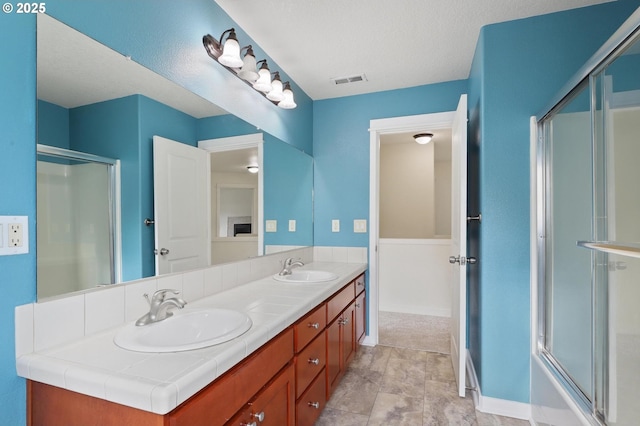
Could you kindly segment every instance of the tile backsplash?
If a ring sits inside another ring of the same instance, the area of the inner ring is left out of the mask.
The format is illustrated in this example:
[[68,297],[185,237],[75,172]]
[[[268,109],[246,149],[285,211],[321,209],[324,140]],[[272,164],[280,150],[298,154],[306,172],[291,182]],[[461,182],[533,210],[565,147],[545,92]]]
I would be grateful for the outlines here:
[[[57,298],[45,301],[15,307],[16,337],[16,356],[38,351],[77,340],[85,336],[112,328],[137,319],[148,311],[148,305],[143,295],[146,293],[150,295],[157,290],[168,288],[180,291],[181,297],[190,302],[275,274],[280,270],[284,252],[276,249],[271,250],[272,254],[236,262],[213,266],[193,271],[147,278],[123,284],[84,293]],[[367,248],[357,247],[304,247],[285,252],[287,257],[300,257],[305,263],[318,262],[367,263]]]

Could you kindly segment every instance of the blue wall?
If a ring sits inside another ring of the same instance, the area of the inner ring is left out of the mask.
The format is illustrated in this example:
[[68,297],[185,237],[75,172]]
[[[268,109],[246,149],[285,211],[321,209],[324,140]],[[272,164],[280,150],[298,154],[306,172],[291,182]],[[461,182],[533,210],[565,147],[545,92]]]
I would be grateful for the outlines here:
[[2,14],[0,16],[0,56],[2,63],[0,70],[0,147],[0,215],[24,215],[29,217],[29,254],[0,256],[0,286],[2,293],[0,300],[0,383],[0,423],[8,425],[20,425],[25,423],[26,402],[25,381],[16,376],[14,334],[14,307],[35,300],[36,266],[35,228],[36,202],[36,85],[35,17],[31,15]]
[[60,106],[43,101],[38,100],[37,105],[37,143],[61,148],[70,149],[69,145],[70,141],[69,126],[69,110]]
[[[347,246],[368,247],[368,233],[353,233],[353,219],[369,219],[369,120],[456,110],[460,95],[467,92],[467,80],[451,82],[319,101],[314,102],[313,128],[314,184],[315,201],[314,222],[314,244],[320,246]],[[339,219],[341,223],[341,233],[331,233],[331,219]]]
[[77,151],[121,160],[121,193],[123,280],[142,278],[142,260],[140,251],[141,241],[138,218],[141,214],[140,199],[141,182],[139,170],[139,153],[138,144],[139,132],[137,95],[70,109],[70,148]]
[[469,347],[478,375],[483,396],[525,402],[529,402],[530,313],[529,260],[529,117],[537,114],[556,93],[638,6],[640,1],[615,1],[597,6],[487,26],[482,30],[470,78],[470,150],[480,147],[476,157],[480,186],[477,200],[473,201],[482,213],[482,223],[470,247],[478,247],[479,266],[471,280],[475,288],[471,291],[470,310]]

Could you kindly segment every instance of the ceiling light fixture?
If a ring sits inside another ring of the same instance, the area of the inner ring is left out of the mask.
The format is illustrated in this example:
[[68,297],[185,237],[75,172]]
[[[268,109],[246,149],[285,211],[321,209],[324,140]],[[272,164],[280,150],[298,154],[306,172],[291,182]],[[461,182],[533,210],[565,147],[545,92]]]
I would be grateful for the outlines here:
[[431,133],[420,133],[413,136],[413,137],[418,144],[425,144],[429,143],[432,139],[434,135]]
[[248,172],[253,174],[258,173],[259,169],[259,167],[254,165],[251,165],[246,167]]
[[[209,34],[203,36],[203,44],[208,55],[255,89],[272,102],[284,109],[291,109],[297,106],[293,98],[293,94],[290,83],[281,81],[280,75],[277,71],[272,74],[265,59],[257,62],[251,45],[240,48],[234,28],[230,28],[222,33],[219,41]],[[240,56],[244,51],[244,57]],[[256,68],[260,65],[259,70]]]

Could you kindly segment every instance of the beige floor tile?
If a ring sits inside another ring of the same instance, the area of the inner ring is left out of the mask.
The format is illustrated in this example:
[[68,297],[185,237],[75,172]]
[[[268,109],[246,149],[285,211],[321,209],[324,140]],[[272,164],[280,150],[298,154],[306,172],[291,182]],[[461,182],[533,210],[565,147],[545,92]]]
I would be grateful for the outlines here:
[[[382,377],[382,373],[355,369],[351,368],[347,370],[340,383],[327,403],[327,407],[352,413],[369,415],[379,390]],[[371,380],[372,376],[378,380]]]
[[417,361],[410,359],[395,358],[391,357],[389,361],[383,377],[380,392],[423,399],[425,387],[425,375],[426,361]]
[[323,410],[321,415],[316,422],[314,426],[366,426],[369,419],[369,415],[357,414],[328,407]]
[[385,393],[379,391],[367,426],[375,426],[379,425],[384,426],[413,426],[422,424],[423,408],[423,399]]

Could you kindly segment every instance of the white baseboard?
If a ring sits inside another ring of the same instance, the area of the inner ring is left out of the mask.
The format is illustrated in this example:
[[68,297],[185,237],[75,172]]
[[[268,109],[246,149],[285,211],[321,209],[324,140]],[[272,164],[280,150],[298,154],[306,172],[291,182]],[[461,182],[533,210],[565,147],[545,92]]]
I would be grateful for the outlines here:
[[377,345],[377,342],[370,336],[368,335],[367,334],[361,343],[361,345],[366,346],[370,346],[372,347]]
[[379,307],[379,311],[411,314],[444,317],[451,318],[451,309],[447,308],[427,306],[387,303],[381,303]]
[[468,382],[471,388],[474,404],[477,410],[488,414],[492,414],[526,420],[531,422],[531,404],[483,396],[479,385],[475,369],[469,352],[466,351],[467,355],[466,362],[466,367],[468,378]]

